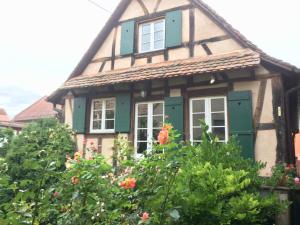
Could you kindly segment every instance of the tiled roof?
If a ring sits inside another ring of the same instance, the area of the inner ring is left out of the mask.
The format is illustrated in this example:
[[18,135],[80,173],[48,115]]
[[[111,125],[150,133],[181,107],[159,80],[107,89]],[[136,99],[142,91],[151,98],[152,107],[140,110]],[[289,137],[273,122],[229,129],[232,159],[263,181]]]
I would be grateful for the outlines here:
[[49,102],[47,102],[47,96],[44,96],[44,97],[40,99],[24,110],[14,117],[13,121],[16,122],[24,122],[38,119],[43,118],[48,118],[55,117],[56,113],[56,112],[53,107],[53,104]]
[[13,122],[9,121],[4,122],[0,121],[0,127],[13,128],[18,130],[24,127],[24,124],[20,123]]
[[0,122],[8,122],[9,120],[9,118],[6,112],[3,108],[0,108]]
[[82,76],[70,79],[59,89],[63,90],[75,88],[110,85],[120,83],[125,83],[156,79],[168,78],[180,76],[187,76],[208,73],[212,73],[258,66],[260,62],[260,58],[259,54],[251,50],[247,49],[245,50],[236,51],[224,54],[199,57],[183,60],[172,61],[162,62],[164,63],[149,64],[145,66],[133,67],[127,69],[123,69],[105,72],[102,72],[94,76]]

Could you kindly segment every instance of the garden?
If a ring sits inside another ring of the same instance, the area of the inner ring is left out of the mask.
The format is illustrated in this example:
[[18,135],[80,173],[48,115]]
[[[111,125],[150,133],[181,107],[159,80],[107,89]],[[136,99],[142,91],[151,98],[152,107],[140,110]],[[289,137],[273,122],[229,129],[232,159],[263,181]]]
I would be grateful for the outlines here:
[[[290,202],[280,201],[275,191],[275,187],[279,185],[285,185],[292,189],[299,189],[300,181],[296,174],[295,168],[291,165],[277,165],[271,178],[264,178],[259,176],[259,170],[263,168],[265,164],[241,157],[240,148],[233,137],[228,143],[221,143],[209,133],[206,125],[202,124],[202,141],[199,145],[193,146],[182,141],[179,134],[168,123],[163,127],[158,137],[158,142],[153,144],[153,150],[146,152],[143,158],[136,160],[130,143],[120,136],[115,142],[113,165],[108,164],[102,156],[95,153],[92,157],[86,159],[82,156],[86,153],[76,151],[72,137],[74,133],[65,125],[61,124],[55,120],[41,120],[27,126],[20,134],[14,135],[12,131],[4,129],[0,130],[0,225],[21,225],[25,224],[38,225],[131,225],[139,224],[164,225],[178,224],[183,225],[272,225],[275,221],[275,216],[286,210]],[[269,192],[262,192],[261,186],[267,186],[271,187]]]

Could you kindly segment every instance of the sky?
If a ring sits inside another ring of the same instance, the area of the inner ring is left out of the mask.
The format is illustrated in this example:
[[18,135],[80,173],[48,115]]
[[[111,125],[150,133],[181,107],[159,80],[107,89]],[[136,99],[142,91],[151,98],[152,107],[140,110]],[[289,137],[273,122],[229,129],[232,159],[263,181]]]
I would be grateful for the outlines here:
[[[4,0],[0,0],[0,107],[5,108],[11,118],[26,107],[30,105],[41,97],[50,94],[64,82],[75,67],[94,39],[100,31],[120,0]],[[203,0],[250,40],[271,55],[300,67],[300,40],[299,17],[300,0]],[[110,12],[98,8],[96,4],[100,5]]]

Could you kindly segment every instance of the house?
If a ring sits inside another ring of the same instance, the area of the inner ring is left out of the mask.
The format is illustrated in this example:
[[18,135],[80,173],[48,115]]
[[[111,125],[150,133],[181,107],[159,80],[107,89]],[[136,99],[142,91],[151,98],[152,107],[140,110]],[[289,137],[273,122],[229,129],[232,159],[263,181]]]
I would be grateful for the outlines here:
[[22,125],[18,123],[12,122],[10,121],[8,116],[5,110],[6,109],[0,108],[0,129],[3,128],[11,128],[17,133],[22,129]]
[[25,109],[14,117],[12,121],[15,123],[17,123],[25,125],[36,120],[46,118],[57,118],[60,111],[60,109],[53,106],[53,104],[47,101],[47,96],[44,96]]
[[298,129],[297,100],[297,86],[300,70],[294,66],[269,56],[243,36],[207,5],[200,0],[122,0],[104,27],[65,83],[47,99],[53,103],[64,105],[65,115],[65,123],[69,124],[76,132],[78,151],[91,141],[98,147],[98,151],[108,158],[112,155],[114,141],[118,133],[124,135],[133,143],[137,156],[151,147],[152,140],[156,138],[163,123],[170,122],[182,135],[182,139],[195,144],[201,141],[199,119],[204,119],[209,126],[212,133],[218,136],[221,142],[226,142],[231,135],[236,135],[242,147],[244,156],[267,163],[266,169],[262,171],[262,175],[269,175],[272,167],[278,162],[294,162],[295,158],[292,142],[292,133]]

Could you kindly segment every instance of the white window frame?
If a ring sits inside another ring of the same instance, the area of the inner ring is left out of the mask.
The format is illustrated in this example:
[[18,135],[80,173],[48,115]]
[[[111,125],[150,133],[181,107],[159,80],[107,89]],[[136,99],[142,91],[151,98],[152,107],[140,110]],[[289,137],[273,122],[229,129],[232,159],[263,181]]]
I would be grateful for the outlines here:
[[141,104],[146,104],[148,105],[147,118],[147,149],[144,151],[151,151],[153,142],[153,105],[157,103],[159,103],[163,104],[163,125],[165,121],[165,105],[164,101],[152,101],[150,102],[139,102],[135,104],[135,128],[134,142],[135,156],[138,158],[140,158],[143,154],[137,152],[138,136],[138,106]]
[[[220,140],[220,142],[228,142],[229,137],[228,132],[228,127],[227,108],[227,97],[225,96],[211,96],[207,97],[202,97],[190,98],[189,105],[189,109],[190,113],[189,117],[190,129],[190,141],[193,145],[194,143],[193,136],[193,104],[192,104],[194,100],[204,100],[205,104],[205,123],[209,126],[208,131],[211,132],[212,132],[212,126],[211,128],[212,122],[211,114],[212,116],[211,107],[211,100],[214,99],[224,99],[224,105],[225,129],[225,141],[221,140],[223,141]],[[223,111],[220,111],[220,113],[222,112],[223,114]],[[219,126],[215,126],[214,127],[214,128],[217,127]],[[212,112],[215,113],[219,113],[217,112]],[[224,127],[222,126],[220,126],[220,127]]]
[[[142,23],[139,24],[139,52],[142,53],[150,52],[165,49],[165,38],[166,40],[165,36],[166,34],[165,19],[159,19],[154,21]],[[163,47],[161,48],[155,49],[154,46],[154,24],[161,21],[163,22],[164,32]],[[150,23],[150,49],[147,51],[143,51],[142,48],[142,29],[144,25],[149,25]]]
[[[93,99],[91,102],[90,127],[90,133],[115,133],[115,126],[116,108],[116,102],[115,98],[99,98],[97,99]],[[106,115],[105,116],[106,110],[106,101],[108,101],[109,100],[113,100],[114,102],[114,106],[115,106],[113,110],[114,110],[114,129],[105,129],[105,125]],[[93,129],[93,125],[94,119],[93,120],[94,106],[94,102],[97,101],[102,101],[102,107],[101,122],[101,129]]]

